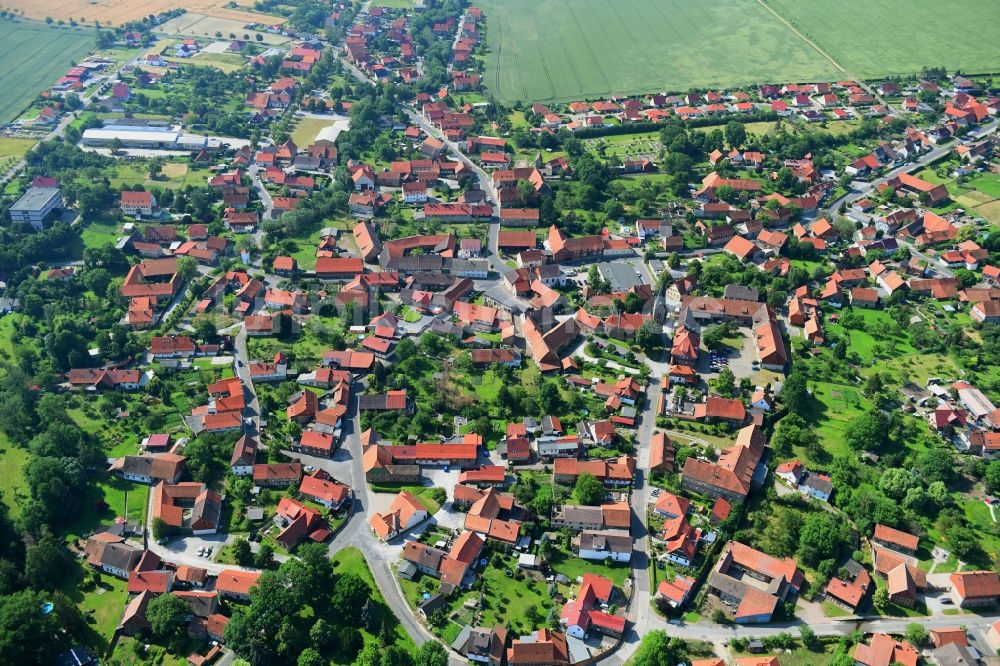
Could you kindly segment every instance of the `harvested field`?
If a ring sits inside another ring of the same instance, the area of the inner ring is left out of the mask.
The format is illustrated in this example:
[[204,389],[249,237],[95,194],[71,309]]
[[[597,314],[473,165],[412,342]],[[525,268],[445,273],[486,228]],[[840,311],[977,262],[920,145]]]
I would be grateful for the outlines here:
[[[218,32],[226,39],[231,33],[241,39],[246,34],[255,39],[254,32],[245,27],[252,23],[281,23],[283,19],[257,14],[248,14],[244,17],[238,16],[227,16],[190,12],[163,23],[157,29],[158,33],[167,35],[196,37],[203,38],[207,37],[214,38]],[[260,32],[264,44],[285,44],[290,40],[286,37],[264,32]],[[241,16],[245,12],[238,12]]]
[[174,9],[182,8],[188,11],[241,22],[241,26],[247,23],[258,22],[270,24],[283,22],[285,20],[252,12],[252,2],[248,0],[236,0],[244,9],[227,8],[228,0],[7,0],[4,8],[23,11],[26,17],[42,20],[48,17],[67,20],[72,18],[85,23],[99,21],[104,25],[118,25],[150,15]]
[[96,46],[93,29],[54,28],[39,23],[19,20],[13,21],[0,19],[0,90],[5,91],[0,97],[0,124],[11,121],[30,105],[37,95],[55,83],[65,72],[73,62],[80,59]]
[[995,226],[1000,227],[1000,200],[996,200],[983,204],[974,208],[974,213],[987,220]]

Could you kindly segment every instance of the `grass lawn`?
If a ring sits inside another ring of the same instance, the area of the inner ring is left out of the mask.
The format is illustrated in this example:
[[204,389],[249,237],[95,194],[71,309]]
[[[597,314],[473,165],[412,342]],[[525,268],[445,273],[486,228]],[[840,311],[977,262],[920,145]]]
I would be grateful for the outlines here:
[[32,138],[8,137],[0,137],[0,168],[7,168],[26,154],[28,150],[38,142]]
[[82,537],[92,531],[102,523],[111,523],[116,517],[123,516],[142,524],[148,502],[149,486],[131,482],[115,477],[110,477],[95,486],[91,486],[81,500],[83,507],[80,516],[66,528],[66,534]]
[[22,110],[29,106],[39,93],[51,86],[73,63],[82,59],[95,45],[94,28],[54,28],[41,23],[22,20],[15,21],[1,20],[0,25],[0,45],[0,89],[5,91],[0,103],[0,124],[8,122],[18,116]]
[[88,623],[89,628],[94,631],[97,644],[103,649],[109,642],[114,633],[128,599],[127,582],[106,574],[101,574],[99,584],[95,585],[91,582],[75,580],[68,584],[64,592],[77,606],[84,615],[92,619],[94,623]]
[[[352,573],[363,579],[369,586],[372,598],[378,605],[383,626],[388,626],[392,628],[396,638],[395,644],[412,653],[416,652],[416,646],[398,620],[385,603],[384,598],[378,588],[361,551],[352,547],[337,552],[333,559],[334,572],[337,574]],[[358,627],[367,642],[376,641],[377,637],[370,634],[365,629]]]
[[[673,0],[665,3],[652,0],[621,0],[613,4],[591,0],[489,0],[482,4],[488,25],[485,84],[502,102],[542,100],[566,101],[620,94],[640,94],[655,90],[686,90],[691,86],[721,86],[769,80],[812,80],[837,77],[836,68],[760,4],[726,0],[708,4],[691,0]],[[704,43],[726,43],[726,48],[713,50],[710,55],[703,48]],[[616,48],[603,48],[607,44],[616,44]]]
[[292,132],[291,136],[296,145],[303,148],[313,143],[320,130],[333,124],[332,120],[328,119],[301,117],[297,117],[295,129]]
[[[863,413],[862,400],[858,387],[826,382],[808,382],[813,394],[808,411],[803,416],[814,427],[824,450],[832,456],[845,455],[850,452],[844,438],[844,431],[849,421]],[[796,449],[796,455],[809,459],[808,453],[804,449],[800,450]]]
[[428,512],[428,515],[433,515],[439,511],[441,506],[437,500],[433,497],[434,486],[394,485],[381,485],[371,484],[371,491],[376,492],[394,494],[404,491],[410,492],[425,508]]
[[834,603],[829,601],[824,601],[822,605],[825,617],[837,618],[838,617],[845,617],[851,614],[848,611]]
[[413,0],[373,0],[372,5],[377,7],[390,8],[408,9],[413,7]]
[[4,502],[8,507],[11,517],[15,517],[20,514],[21,499],[27,496],[27,489],[22,470],[29,456],[27,450],[11,446],[5,434],[0,433],[0,491]]
[[566,576],[573,582],[587,572],[607,577],[618,587],[622,586],[625,580],[630,574],[630,566],[623,563],[604,563],[583,559],[561,550],[553,550],[550,563],[553,570]]
[[401,311],[400,315],[403,320],[408,323],[413,323],[419,321],[423,316],[408,306],[404,306]]
[[[823,645],[821,651],[815,651],[809,650],[800,645],[790,651],[781,651],[779,659],[781,666],[826,666],[832,662],[837,646],[836,642],[832,641]],[[749,652],[734,652],[734,654],[740,657],[750,655]]]

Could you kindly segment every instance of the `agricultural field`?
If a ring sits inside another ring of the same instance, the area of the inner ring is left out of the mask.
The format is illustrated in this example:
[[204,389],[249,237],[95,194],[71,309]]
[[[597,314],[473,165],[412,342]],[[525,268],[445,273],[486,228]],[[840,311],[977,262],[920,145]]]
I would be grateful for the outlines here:
[[8,137],[0,137],[0,171],[4,171],[14,163],[21,159],[37,142],[34,138]]
[[[997,46],[996,27],[1000,19],[1000,5],[969,0],[958,0],[948,3],[948,21],[940,21],[941,4],[933,0],[912,0],[906,3],[904,13],[895,3],[875,3],[862,0],[767,0],[768,5],[855,76],[866,78],[877,78],[885,75],[918,73],[923,66],[942,66],[950,70],[959,69],[966,73],[985,73],[1000,70],[1000,50]],[[878,44],[877,48],[858,48],[867,44]]]
[[73,18],[82,23],[100,21],[102,25],[121,25],[129,21],[138,20],[149,15],[180,8],[187,10],[190,17],[194,12],[233,21],[239,21],[241,26],[248,23],[260,22],[269,24],[280,23],[286,19],[255,13],[252,0],[174,0],[43,0],[39,1],[23,0],[12,0],[4,4],[6,9],[21,11],[25,17],[40,20],[50,17],[57,20]]
[[[215,37],[218,32],[225,38],[232,34],[240,36],[249,32],[245,26],[251,23],[265,23],[270,24],[281,23],[284,19],[258,14],[249,14],[242,12],[246,16],[231,16],[213,12],[209,14],[190,12],[170,20],[157,27],[157,33],[176,36]],[[289,38],[279,35],[262,32],[263,43],[270,45],[287,43]]]
[[95,46],[94,32],[89,29],[52,28],[42,24],[23,21],[0,20],[0,89],[4,90],[4,94],[0,99],[0,125],[15,118],[34,100],[37,95],[56,81],[72,63],[79,60]]
[[613,4],[590,0],[503,0],[489,0],[482,4],[488,20],[486,84],[501,101],[530,100],[568,100],[664,90],[685,90],[693,86],[726,86],[771,80],[812,80],[837,78],[838,74],[832,64],[759,3],[725,0],[708,4],[694,0],[621,0]]

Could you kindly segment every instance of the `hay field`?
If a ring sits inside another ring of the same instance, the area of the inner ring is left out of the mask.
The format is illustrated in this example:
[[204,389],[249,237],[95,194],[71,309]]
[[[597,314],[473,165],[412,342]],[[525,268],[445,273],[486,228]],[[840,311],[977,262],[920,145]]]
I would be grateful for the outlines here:
[[615,0],[486,0],[480,3],[488,19],[486,85],[503,101],[528,100],[559,101],[666,90],[686,90],[692,87],[722,86],[770,81],[834,80],[839,75],[831,63],[760,4],[751,0]]
[[864,78],[878,78],[886,75],[918,73],[922,66],[944,66],[950,71],[960,69],[967,73],[1000,72],[1000,3],[990,0],[911,0],[892,2],[873,2],[866,0],[766,0],[771,7],[854,75]]
[[0,97],[0,125],[13,120],[34,100],[37,95],[51,86],[62,76],[74,61],[78,61],[95,47],[94,29],[76,29],[51,27],[39,23],[20,20],[16,21],[0,20],[0,89],[3,93]]
[[[216,31],[222,34],[222,39],[226,39],[230,33],[242,39],[244,34],[250,34],[250,38],[254,40],[253,31],[248,31],[244,26],[250,23],[282,23],[285,19],[256,14],[251,14],[252,18],[242,18],[212,15],[194,12],[189,12],[181,16],[173,18],[157,27],[156,31],[161,34],[204,38],[209,37],[214,39]],[[271,45],[279,45],[287,43],[289,39],[285,36],[262,32],[263,43]]]
[[236,0],[237,4],[247,9],[236,9],[225,7],[229,0],[4,0],[5,8],[23,11],[26,17],[42,20],[48,17],[55,19],[73,19],[87,23],[98,21],[105,25],[115,25],[172,9],[182,8],[188,11],[239,21],[243,24],[253,22],[278,23],[285,20],[252,12],[253,0]]

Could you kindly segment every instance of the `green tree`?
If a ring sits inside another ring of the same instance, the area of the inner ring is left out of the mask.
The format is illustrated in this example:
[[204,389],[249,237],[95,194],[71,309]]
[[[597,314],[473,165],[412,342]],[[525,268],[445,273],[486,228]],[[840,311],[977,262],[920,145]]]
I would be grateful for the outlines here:
[[233,559],[238,566],[250,566],[253,561],[253,555],[249,541],[244,538],[238,538],[233,543],[231,547],[231,552]]
[[736,121],[729,121],[725,127],[725,136],[727,144],[732,148],[740,149],[746,144],[746,129],[744,124]]
[[311,647],[303,650],[299,655],[296,662],[297,666],[326,666],[328,660],[324,659],[318,651]]
[[807,385],[806,376],[801,372],[797,370],[793,370],[788,376],[783,384],[778,396],[779,400],[784,403],[790,413],[802,415],[806,413],[809,399],[809,394]]
[[918,623],[909,623],[904,636],[907,641],[918,648],[924,646],[928,640],[928,634],[924,627]]
[[604,501],[605,493],[604,485],[595,477],[591,473],[584,472],[578,476],[574,489],[574,493],[578,502],[587,505],[599,505]]
[[179,258],[177,262],[177,275],[184,283],[194,277],[197,273],[197,261],[191,257],[185,256]]
[[169,594],[163,594],[156,597],[149,602],[146,613],[146,617],[150,625],[153,636],[161,640],[173,640],[182,634],[187,622],[187,618],[190,614],[191,608],[189,604],[179,597]]
[[633,666],[674,666],[683,659],[686,649],[686,645],[683,640],[676,638],[670,638],[664,630],[654,630],[646,633],[643,637],[641,643],[632,660]]
[[447,666],[448,660],[447,653],[442,645],[436,641],[432,640],[424,643],[417,652],[415,664],[418,666]]
[[992,461],[987,465],[984,477],[984,481],[988,490],[991,492],[1000,492],[1000,458]]
[[42,590],[51,590],[59,587],[66,578],[67,574],[73,571],[73,561],[62,540],[54,536],[46,524],[41,530],[39,538],[26,547],[26,552],[24,572],[25,581],[32,587]]
[[57,604],[55,613],[42,613],[40,608],[51,599],[33,590],[24,590],[12,594],[0,596],[0,652],[3,656],[3,661],[10,664],[52,664],[59,653],[68,647],[68,643],[73,637],[62,634],[63,623],[61,617],[66,604]]

